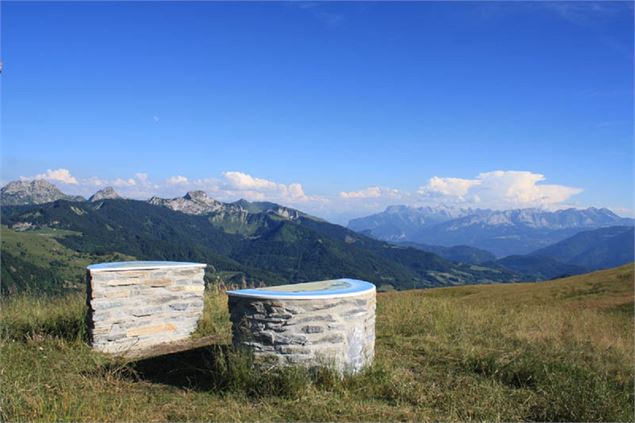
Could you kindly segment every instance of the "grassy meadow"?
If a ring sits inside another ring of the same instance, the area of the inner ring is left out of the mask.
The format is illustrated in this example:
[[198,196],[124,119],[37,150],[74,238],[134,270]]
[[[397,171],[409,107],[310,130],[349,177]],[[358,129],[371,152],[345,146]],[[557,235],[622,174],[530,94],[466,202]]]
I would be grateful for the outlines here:
[[293,368],[275,372],[256,372],[250,367],[248,358],[231,350],[226,296],[214,289],[206,294],[206,312],[195,336],[218,335],[218,345],[166,356],[130,362],[93,353],[84,341],[84,298],[82,294],[43,298],[12,296],[1,300],[0,374],[1,378],[0,411],[1,421],[145,421],[258,420],[383,421],[387,420],[588,421],[633,421],[634,359],[633,264],[618,268],[554,281],[537,283],[454,287],[378,294],[376,356],[375,364],[361,374],[340,380],[327,370],[312,373]]

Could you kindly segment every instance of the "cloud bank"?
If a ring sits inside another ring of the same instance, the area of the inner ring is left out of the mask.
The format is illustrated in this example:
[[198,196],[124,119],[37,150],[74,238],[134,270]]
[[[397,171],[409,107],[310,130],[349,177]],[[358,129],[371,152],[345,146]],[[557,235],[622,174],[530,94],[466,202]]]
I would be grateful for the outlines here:
[[344,192],[340,192],[340,197],[344,199],[359,199],[378,198],[382,197],[384,193],[381,187],[375,186],[358,191]]
[[363,215],[381,211],[389,205],[400,204],[413,206],[434,205],[481,208],[508,209],[536,207],[550,209],[570,207],[571,198],[582,191],[580,188],[546,183],[545,175],[528,171],[499,170],[481,173],[472,178],[464,178],[441,176],[432,176],[415,191],[411,192],[388,187],[372,186],[353,191],[344,191],[327,196],[308,194],[300,182],[283,183],[251,175],[237,170],[225,171],[218,177],[193,179],[183,175],[174,175],[159,181],[153,181],[147,173],[139,172],[132,176],[107,179],[97,177],[81,178],[73,176],[69,170],[60,168],[30,177],[20,177],[24,179],[46,179],[59,185],[65,192],[89,196],[97,190],[111,185],[125,198],[146,199],[156,195],[167,198],[178,197],[191,190],[202,190],[220,201],[233,201],[242,198],[252,201],[270,201],[297,208],[321,217],[331,218],[343,222],[349,217]]
[[479,174],[475,179],[469,179],[442,177],[433,177],[417,191],[421,201],[434,203],[443,202],[444,204],[499,209],[539,207],[546,208],[555,208],[566,206],[566,202],[573,196],[583,191],[579,188],[560,185],[542,183],[546,179],[544,175],[527,171],[506,171],[498,170]]

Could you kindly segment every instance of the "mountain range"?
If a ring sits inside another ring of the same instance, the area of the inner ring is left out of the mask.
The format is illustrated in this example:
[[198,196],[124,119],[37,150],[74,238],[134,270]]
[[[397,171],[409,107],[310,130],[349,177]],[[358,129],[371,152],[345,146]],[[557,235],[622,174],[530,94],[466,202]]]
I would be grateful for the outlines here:
[[[25,205],[4,205],[7,197],[15,204],[16,191],[2,189],[2,223],[6,230],[37,234],[41,231],[54,231],[65,234],[56,239],[65,249],[94,257],[117,254],[142,260],[183,260],[209,263],[210,276],[230,283],[243,282],[251,285],[290,283],[347,276],[372,281],[380,287],[398,289],[473,283],[485,283],[521,280],[517,274],[497,265],[479,266],[447,260],[435,254],[374,239],[348,229],[274,203],[239,201],[231,203],[223,203],[210,198],[202,192],[190,192],[181,198],[167,199],[153,198],[148,201],[120,199],[112,189],[91,196],[92,202],[73,197],[71,202],[67,197],[39,204],[43,196],[31,191],[20,194]],[[10,251],[2,246],[3,272],[28,268],[23,264],[30,258],[16,251]],[[59,196],[50,186],[40,184],[47,190]],[[13,280],[21,277],[18,271],[12,273]],[[33,269],[41,274],[44,269]]]
[[[191,191],[180,197],[169,199],[153,197],[147,201],[123,199],[109,186],[88,198],[67,195],[46,181],[15,181],[1,189],[3,231],[33,235],[64,234],[55,239],[74,256],[91,257],[92,261],[109,260],[117,256],[133,259],[191,260],[209,263],[211,278],[229,282],[255,285],[289,283],[346,276],[369,280],[381,287],[399,289],[460,284],[542,280],[616,266],[633,260],[633,220],[621,218],[606,209],[567,210],[550,212],[533,209],[502,211],[471,209],[390,207],[383,213],[352,221],[350,227],[362,232],[356,232],[291,208],[268,202],[251,202],[244,200],[226,203],[215,200],[202,191]],[[3,281],[12,281],[15,286],[26,286],[58,269],[72,266],[57,259],[49,260],[55,267],[42,266],[42,260],[31,260],[23,249],[19,251],[2,243]],[[409,237],[416,238],[425,234],[439,234],[451,232],[450,240],[473,241],[455,245],[426,244],[402,239]],[[573,235],[523,254],[505,254],[502,245],[546,245],[545,239],[561,238],[566,232]],[[499,245],[501,258],[479,245]],[[503,230],[509,236],[497,237]],[[387,239],[376,239],[379,232]],[[622,225],[606,226],[613,222]]]
[[633,219],[623,218],[605,208],[570,209],[553,211],[538,209],[497,210],[483,209],[457,209],[446,207],[426,207],[390,206],[383,212],[369,216],[351,220],[348,227],[353,230],[378,239],[393,242],[409,242],[419,244],[447,247],[462,245],[489,251],[499,257],[527,254],[568,238],[582,231],[612,226],[633,226]]

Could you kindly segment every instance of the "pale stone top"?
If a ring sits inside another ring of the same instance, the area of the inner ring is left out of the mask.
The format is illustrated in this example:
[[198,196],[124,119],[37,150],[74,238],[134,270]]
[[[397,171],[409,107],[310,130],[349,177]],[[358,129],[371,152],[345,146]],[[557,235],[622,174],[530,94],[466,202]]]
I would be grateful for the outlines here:
[[246,289],[226,292],[230,296],[269,299],[316,299],[337,298],[355,296],[364,293],[374,292],[376,288],[373,284],[365,281],[350,279],[337,279],[333,280],[329,280],[277,286],[253,289]]
[[202,263],[184,262],[160,261],[127,261],[125,262],[114,262],[94,264],[87,266],[87,270],[92,272],[111,271],[143,270],[160,269],[183,268],[191,267],[194,268],[205,268],[206,264]]

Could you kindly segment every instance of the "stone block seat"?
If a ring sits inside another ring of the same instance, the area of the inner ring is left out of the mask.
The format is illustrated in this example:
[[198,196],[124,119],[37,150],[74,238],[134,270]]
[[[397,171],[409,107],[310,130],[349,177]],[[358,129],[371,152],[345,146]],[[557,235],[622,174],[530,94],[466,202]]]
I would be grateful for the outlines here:
[[337,279],[262,288],[227,291],[234,347],[244,348],[253,353],[257,363],[266,366],[296,365],[309,367],[332,366],[342,374],[356,373],[371,363],[374,356],[376,292],[375,286],[368,282],[351,279]]
[[203,314],[204,276],[205,264],[184,262],[150,261],[132,261],[95,264],[87,267],[87,296],[88,314],[87,319],[89,336],[93,349],[102,352],[133,356],[152,355],[153,351],[161,351],[158,347],[188,339],[197,326],[198,321]]

